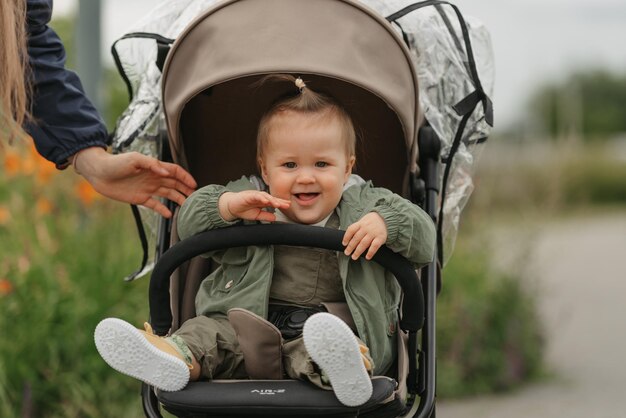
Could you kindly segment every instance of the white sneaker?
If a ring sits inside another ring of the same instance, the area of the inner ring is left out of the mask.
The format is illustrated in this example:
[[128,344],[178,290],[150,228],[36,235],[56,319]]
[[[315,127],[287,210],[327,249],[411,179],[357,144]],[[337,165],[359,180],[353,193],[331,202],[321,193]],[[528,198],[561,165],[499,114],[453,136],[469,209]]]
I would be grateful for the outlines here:
[[181,359],[181,355],[161,337],[154,335],[149,328],[145,332],[122,320],[114,318],[108,318],[101,321],[95,329],[94,338],[97,349],[102,358],[113,368],[122,373],[135,378],[164,391],[177,391],[183,389],[189,381],[190,377],[189,366]]
[[368,401],[372,394],[372,384],[364,364],[357,340],[351,329],[340,318],[328,313],[319,313],[312,316],[305,322],[303,330],[304,344],[310,356],[327,375],[337,399],[344,405],[353,407],[361,405]]

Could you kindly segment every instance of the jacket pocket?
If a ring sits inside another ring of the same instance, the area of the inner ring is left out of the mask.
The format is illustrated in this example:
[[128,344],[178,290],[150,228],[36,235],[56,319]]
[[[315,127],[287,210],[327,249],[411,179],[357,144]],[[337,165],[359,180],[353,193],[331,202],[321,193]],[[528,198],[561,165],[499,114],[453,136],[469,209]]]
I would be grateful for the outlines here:
[[249,264],[248,260],[247,260],[245,248],[228,249],[222,258],[222,266],[215,272],[215,276],[213,280],[212,293],[229,293],[234,289],[236,289],[248,272]]
[[387,332],[388,336],[396,335],[395,334],[399,325],[399,321],[398,310],[402,291],[394,276],[390,273],[386,271],[385,292],[384,302],[385,304],[385,312],[387,323]]
[[386,315],[387,333],[388,336],[394,336],[397,331],[397,329],[399,325],[398,310],[395,308],[386,311]]

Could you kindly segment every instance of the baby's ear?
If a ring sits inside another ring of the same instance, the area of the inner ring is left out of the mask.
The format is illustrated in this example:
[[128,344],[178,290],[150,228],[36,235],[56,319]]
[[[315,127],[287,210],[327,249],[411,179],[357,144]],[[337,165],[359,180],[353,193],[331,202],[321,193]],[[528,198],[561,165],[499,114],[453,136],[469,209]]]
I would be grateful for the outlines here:
[[355,163],[355,157],[354,155],[349,158],[346,166],[346,170],[344,178],[344,183],[347,182],[352,172],[353,167]]
[[266,172],[266,168],[261,158],[259,158],[258,161],[258,165],[260,172],[262,178],[266,185],[267,184],[268,184],[267,174]]

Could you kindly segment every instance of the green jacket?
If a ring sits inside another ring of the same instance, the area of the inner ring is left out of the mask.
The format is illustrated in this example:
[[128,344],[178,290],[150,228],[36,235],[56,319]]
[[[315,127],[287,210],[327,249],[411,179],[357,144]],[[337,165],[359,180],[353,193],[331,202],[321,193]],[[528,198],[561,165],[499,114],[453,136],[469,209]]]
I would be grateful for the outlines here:
[[[347,302],[356,325],[359,336],[369,348],[375,364],[374,374],[384,373],[391,365],[396,354],[396,330],[401,289],[394,277],[375,262],[368,262],[362,257],[356,262],[339,252],[339,269]],[[202,282],[196,298],[196,311],[198,315],[225,315],[229,309],[235,307],[244,308],[266,318],[273,267],[273,248],[269,246],[252,246],[215,252],[209,255],[222,265]],[[385,221],[388,229],[387,247],[410,260],[418,268],[433,260],[436,239],[434,225],[430,217],[416,205],[386,189],[373,187],[371,182],[350,186],[344,191],[337,209],[340,220],[340,229],[345,229],[364,215],[373,211],[379,213]],[[225,186],[211,185],[201,188],[188,197],[180,211],[178,219],[178,233],[181,240],[203,231],[232,225],[237,222],[226,222],[218,213],[217,202],[221,194],[227,191],[238,191],[256,188],[248,178],[244,177]]]

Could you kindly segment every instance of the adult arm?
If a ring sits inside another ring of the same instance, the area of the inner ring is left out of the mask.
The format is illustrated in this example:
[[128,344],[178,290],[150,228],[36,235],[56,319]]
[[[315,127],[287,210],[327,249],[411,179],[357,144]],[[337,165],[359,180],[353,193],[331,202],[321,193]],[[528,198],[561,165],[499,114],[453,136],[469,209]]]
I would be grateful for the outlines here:
[[158,199],[167,198],[181,205],[196,186],[196,182],[189,173],[177,165],[163,162],[139,153],[112,155],[107,152],[107,130],[96,109],[86,96],[77,75],[65,68],[65,50],[57,34],[48,26],[52,12],[52,0],[27,0],[28,50],[32,75],[33,92],[32,105],[33,120],[24,127],[33,138],[38,152],[47,159],[55,163],[58,169],[66,168],[72,161],[77,171],[100,193],[109,198],[128,203],[142,205],[154,210],[163,216],[170,217],[172,213]]
[[157,198],[166,198],[182,206],[188,195],[192,193],[197,185],[193,177],[181,167],[175,164],[163,162],[157,159],[136,152],[132,152],[113,155],[98,147],[92,147],[80,151],[74,158],[74,167],[93,187],[96,191],[109,198],[128,203],[145,206],[168,218],[172,216],[171,211]]
[[38,152],[61,169],[67,167],[71,157],[79,151],[92,147],[107,148],[107,130],[97,111],[85,94],[79,79],[75,73],[65,68],[66,54],[61,41],[56,33],[48,26],[52,13],[52,0],[27,0],[28,50],[33,87],[32,108],[33,121],[26,124],[25,129],[33,138]]

